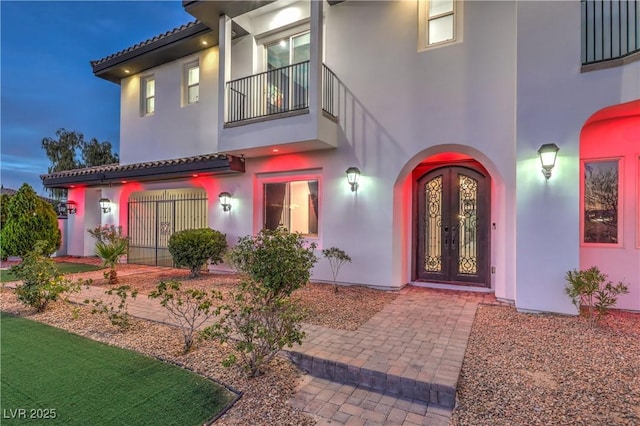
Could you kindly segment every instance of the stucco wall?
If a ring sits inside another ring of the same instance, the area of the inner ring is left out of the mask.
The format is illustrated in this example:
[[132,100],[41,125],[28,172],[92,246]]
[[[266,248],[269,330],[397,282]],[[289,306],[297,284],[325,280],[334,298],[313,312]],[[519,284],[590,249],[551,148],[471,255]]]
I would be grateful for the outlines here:
[[[218,51],[216,47],[163,65],[122,80],[121,85],[120,158],[122,164],[168,159],[217,152],[218,58]],[[182,98],[182,84],[184,72],[184,65],[192,62],[199,59],[200,73],[199,103],[183,105]],[[141,116],[140,105],[140,79],[149,75],[155,76],[155,112],[148,116]]]
[[[566,271],[579,267],[579,138],[581,128],[589,116],[603,107],[640,97],[640,62],[621,67],[584,73],[580,73],[580,1],[551,2],[517,2],[518,31],[517,160],[518,171],[517,180],[517,306],[524,310],[540,310],[575,313],[575,308],[564,294],[564,276]],[[539,170],[539,161],[536,152],[541,144],[555,142],[560,148],[558,160],[550,180],[546,182]]]

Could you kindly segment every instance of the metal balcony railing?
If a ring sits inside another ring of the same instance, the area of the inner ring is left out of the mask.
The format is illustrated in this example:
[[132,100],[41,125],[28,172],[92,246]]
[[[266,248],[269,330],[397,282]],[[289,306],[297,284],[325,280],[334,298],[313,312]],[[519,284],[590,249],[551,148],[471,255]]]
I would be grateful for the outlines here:
[[[227,98],[227,110],[226,123],[234,123],[294,111],[307,109],[309,105],[309,61],[299,63],[226,82]],[[322,72],[322,91],[323,109],[335,117],[337,109],[337,78],[332,71],[323,65]]]
[[582,38],[582,64],[586,65],[621,58],[640,51],[640,1],[636,0],[581,0]]

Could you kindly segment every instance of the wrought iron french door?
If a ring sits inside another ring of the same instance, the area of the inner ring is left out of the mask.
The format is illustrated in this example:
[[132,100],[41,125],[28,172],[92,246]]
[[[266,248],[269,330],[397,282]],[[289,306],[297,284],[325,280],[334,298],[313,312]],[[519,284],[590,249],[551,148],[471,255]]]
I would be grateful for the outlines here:
[[194,229],[207,227],[207,198],[205,190],[191,189],[183,190],[170,190],[148,191],[132,195],[128,204],[128,224],[129,242],[128,263],[164,266],[175,266],[168,248],[169,237],[175,232],[187,229]]
[[415,278],[419,280],[489,286],[489,243],[490,227],[489,178],[479,170],[463,166],[446,166],[427,172],[416,180],[416,207],[417,221],[415,243]]

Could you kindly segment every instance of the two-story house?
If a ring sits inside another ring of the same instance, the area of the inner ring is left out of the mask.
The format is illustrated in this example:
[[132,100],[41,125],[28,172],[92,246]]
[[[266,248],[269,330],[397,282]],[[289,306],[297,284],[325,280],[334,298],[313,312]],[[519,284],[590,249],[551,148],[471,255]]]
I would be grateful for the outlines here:
[[[94,242],[85,230],[99,224],[121,224],[130,238],[129,263],[172,265],[166,242],[174,231],[208,226],[226,233],[229,243],[265,228],[286,227],[325,248],[336,246],[346,251],[354,261],[340,272],[341,282],[395,290],[408,284],[454,289],[488,291],[526,311],[577,312],[564,292],[566,271],[596,265],[614,281],[623,280],[630,285],[630,293],[620,297],[616,307],[640,311],[640,5],[639,1],[366,1],[282,0],[274,1],[183,1],[183,7],[197,20],[92,63],[93,74],[121,86],[120,164],[42,175],[45,186],[66,188],[78,207],[68,220],[68,254],[92,255]],[[314,280],[331,280],[329,265],[321,260],[313,270]]]

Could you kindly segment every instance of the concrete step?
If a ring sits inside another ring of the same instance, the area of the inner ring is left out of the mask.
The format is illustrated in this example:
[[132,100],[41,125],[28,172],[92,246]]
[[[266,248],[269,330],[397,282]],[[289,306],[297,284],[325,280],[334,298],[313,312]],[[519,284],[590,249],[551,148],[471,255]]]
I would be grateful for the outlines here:
[[356,365],[357,361],[352,363],[328,359],[311,355],[293,350],[289,350],[288,355],[293,363],[312,376],[330,380],[337,383],[356,386],[407,399],[419,401],[431,404],[435,404],[452,409],[455,405],[456,393],[456,384],[439,383],[435,380],[421,380],[414,375],[405,377]]

